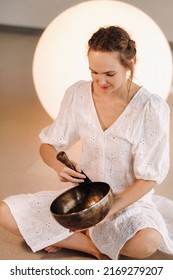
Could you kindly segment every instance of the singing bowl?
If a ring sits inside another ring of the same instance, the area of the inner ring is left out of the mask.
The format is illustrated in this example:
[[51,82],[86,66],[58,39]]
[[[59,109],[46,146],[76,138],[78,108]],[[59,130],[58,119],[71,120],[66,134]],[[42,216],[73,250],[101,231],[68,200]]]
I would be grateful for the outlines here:
[[112,191],[110,187],[107,183],[101,182],[90,182],[92,183],[82,184],[72,188],[66,191],[56,198],[52,203],[50,207],[51,212],[56,221],[61,225],[66,228],[76,230],[80,230],[88,228],[93,226],[100,222],[108,213],[112,205],[113,200],[113,196]]

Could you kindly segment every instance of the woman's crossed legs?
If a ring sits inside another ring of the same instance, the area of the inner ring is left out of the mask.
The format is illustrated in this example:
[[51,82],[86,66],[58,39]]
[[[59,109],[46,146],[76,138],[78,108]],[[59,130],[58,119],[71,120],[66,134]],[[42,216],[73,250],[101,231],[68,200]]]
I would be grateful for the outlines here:
[[[162,237],[160,233],[154,229],[150,228],[145,228],[136,233],[131,239],[127,241],[121,250],[120,254],[133,258],[139,259],[143,259],[151,255],[156,252],[160,245],[163,241]],[[90,254],[94,256],[98,259],[110,259],[100,252],[96,247],[91,240],[87,231],[83,232],[77,232],[63,240],[60,241],[45,248],[45,251],[52,253],[57,252],[60,248],[64,248],[69,249],[80,251]],[[0,202],[0,225],[12,233],[21,237],[22,237],[15,220],[9,208],[5,202]]]

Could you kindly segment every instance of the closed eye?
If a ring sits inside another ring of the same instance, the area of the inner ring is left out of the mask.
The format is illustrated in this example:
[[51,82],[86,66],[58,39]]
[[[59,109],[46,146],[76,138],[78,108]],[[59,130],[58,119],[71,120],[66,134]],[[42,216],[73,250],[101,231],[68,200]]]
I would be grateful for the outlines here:
[[91,74],[98,74],[98,73],[91,70]]
[[[109,71],[111,72],[106,72],[100,73],[100,74],[104,74],[105,75],[109,77],[111,77],[117,74],[115,73],[117,72]],[[90,68],[91,74],[97,75],[98,74],[99,74],[99,73],[93,70],[91,69]]]
[[106,73],[107,76],[111,77],[115,75],[117,73]]

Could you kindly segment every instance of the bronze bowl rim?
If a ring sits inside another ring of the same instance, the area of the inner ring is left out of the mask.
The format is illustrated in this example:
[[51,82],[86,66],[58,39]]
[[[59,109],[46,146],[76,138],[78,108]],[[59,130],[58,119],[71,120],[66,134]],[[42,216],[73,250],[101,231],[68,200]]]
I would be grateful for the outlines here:
[[[63,192],[54,199],[51,204],[50,208],[51,212],[54,216],[61,217],[68,217],[80,214],[81,213],[87,212],[88,211],[93,208],[103,200],[110,194],[111,195],[113,195],[112,190],[109,184],[105,182],[97,181],[93,181],[95,182],[91,182],[84,184],[86,183],[79,185],[75,186]],[[74,189],[80,187],[84,187],[82,186],[87,185],[94,184],[95,183],[100,184],[108,186],[108,190],[107,194],[94,204],[89,207],[84,209],[77,212],[68,213],[64,214],[57,214],[54,212],[52,210],[53,205],[57,199]]]

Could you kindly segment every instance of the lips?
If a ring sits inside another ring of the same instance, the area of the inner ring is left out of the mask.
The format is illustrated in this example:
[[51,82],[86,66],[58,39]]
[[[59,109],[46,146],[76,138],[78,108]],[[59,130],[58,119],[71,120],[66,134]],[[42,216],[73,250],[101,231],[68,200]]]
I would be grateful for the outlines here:
[[110,86],[101,86],[99,87],[103,90],[107,90]]

